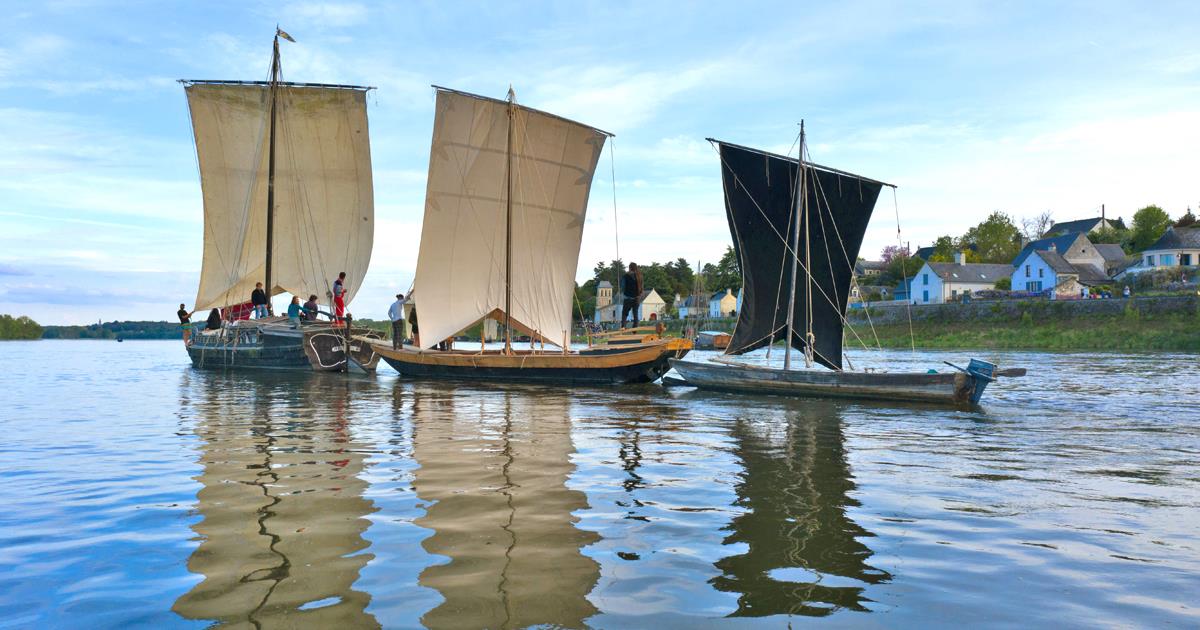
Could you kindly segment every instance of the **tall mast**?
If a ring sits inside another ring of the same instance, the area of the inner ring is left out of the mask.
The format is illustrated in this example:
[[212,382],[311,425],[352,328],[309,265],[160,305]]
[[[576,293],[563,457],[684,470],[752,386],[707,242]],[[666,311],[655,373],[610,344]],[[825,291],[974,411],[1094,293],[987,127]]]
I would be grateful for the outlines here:
[[266,226],[265,290],[268,300],[269,310],[273,287],[271,278],[272,272],[272,259],[274,216],[274,200],[276,113],[277,96],[279,81],[280,64],[279,43],[279,32],[278,27],[273,44],[273,56],[269,89],[270,107],[270,115],[268,161],[268,174]]
[[805,358],[806,368],[811,369],[813,365],[813,348],[815,340],[813,332],[812,283],[812,267],[810,243],[810,229],[811,219],[806,195],[807,179],[804,164],[805,140],[803,119],[801,125],[800,150],[800,159],[802,201],[805,241],[806,317]]
[[798,167],[795,189],[795,201],[793,211],[793,230],[791,246],[791,263],[787,317],[787,330],[784,363],[784,370],[790,369],[790,358],[794,328],[793,324],[794,318],[800,223],[802,210],[805,206],[806,195],[804,193],[805,180],[804,151],[805,137],[804,122],[802,119],[799,144]]
[[511,338],[511,308],[512,286],[511,280],[512,266],[511,246],[512,228],[512,193],[513,189],[512,168],[512,157],[515,117],[515,94],[511,86],[507,94],[508,105],[508,117],[509,121],[506,151],[506,184],[507,188],[506,201],[505,280],[505,355],[512,355]]

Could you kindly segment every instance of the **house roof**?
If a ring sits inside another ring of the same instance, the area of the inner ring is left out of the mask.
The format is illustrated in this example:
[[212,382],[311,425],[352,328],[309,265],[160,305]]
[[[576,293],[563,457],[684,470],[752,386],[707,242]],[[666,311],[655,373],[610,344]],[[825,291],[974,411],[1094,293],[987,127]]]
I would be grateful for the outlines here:
[[597,284],[597,288],[612,288],[613,285],[608,281],[606,280],[602,280]]
[[1062,274],[1078,274],[1076,266],[1066,260],[1059,252],[1047,250],[1045,251],[1037,251],[1036,255],[1044,261],[1055,273]]
[[728,294],[732,296],[732,289],[725,289],[713,293],[710,297],[710,301],[723,299]]
[[1189,248],[1187,249],[1200,248],[1200,227],[1188,227],[1182,228],[1170,227],[1147,251],[1178,249]]
[[1055,251],[1062,252],[1069,251],[1070,246],[1079,238],[1086,238],[1081,233],[1076,232],[1032,241],[1025,246],[1014,260],[1012,264],[1013,267],[1020,266],[1032,251],[1045,251],[1050,249],[1053,244]]
[[1044,236],[1048,236],[1061,235],[1073,233],[1086,233],[1096,228],[1104,219],[1100,217],[1060,222],[1055,222],[1047,231]]
[[1126,258],[1126,254],[1119,244],[1100,243],[1094,245],[1097,252],[1104,258],[1107,263],[1123,262]]
[[1037,251],[1037,256],[1046,262],[1056,274],[1068,274],[1075,275],[1079,283],[1090,286],[1105,284],[1109,282],[1108,276],[1090,264],[1074,264],[1066,260],[1058,251]]
[[965,264],[951,263],[926,263],[936,275],[946,281],[965,283],[983,283],[992,284],[1001,278],[1010,276],[1012,272],[1012,266],[1003,264],[969,263]]

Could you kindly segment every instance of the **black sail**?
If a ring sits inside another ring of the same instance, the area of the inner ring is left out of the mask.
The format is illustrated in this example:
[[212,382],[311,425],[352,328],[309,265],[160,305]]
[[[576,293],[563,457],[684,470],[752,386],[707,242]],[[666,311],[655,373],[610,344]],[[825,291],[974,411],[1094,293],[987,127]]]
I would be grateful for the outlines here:
[[[798,164],[797,160],[734,145],[719,143],[727,216],[743,278],[742,306],[727,354],[743,354],[785,337],[792,258],[789,247],[796,224],[793,218]],[[871,215],[883,183],[806,163],[810,258],[814,344],[814,360],[830,369],[841,370],[843,321],[853,269]],[[805,277],[805,239],[801,231],[798,249],[801,263],[796,276],[793,347],[804,350],[809,285]]]

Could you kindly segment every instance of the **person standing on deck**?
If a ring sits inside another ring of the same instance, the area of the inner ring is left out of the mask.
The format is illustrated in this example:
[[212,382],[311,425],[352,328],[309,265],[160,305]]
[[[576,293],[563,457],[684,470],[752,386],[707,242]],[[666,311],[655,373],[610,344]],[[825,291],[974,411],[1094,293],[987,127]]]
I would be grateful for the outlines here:
[[633,316],[633,327],[638,327],[640,320],[640,310],[639,299],[643,291],[643,277],[636,263],[630,262],[628,271],[624,275],[621,282],[622,286],[622,292],[624,296],[620,328],[624,329],[627,316],[632,312]]
[[253,306],[255,317],[261,319],[269,316],[269,301],[263,287],[263,283],[257,282],[251,296],[251,302]]
[[190,318],[195,311],[189,312],[186,310],[185,305],[181,303],[179,310],[177,313],[181,324],[183,340],[186,346],[190,341],[191,328],[192,326]]
[[346,272],[340,272],[338,278],[333,285],[333,296],[335,311],[335,318],[339,321],[345,316],[345,303],[344,301],[345,287],[344,281],[346,276]]
[[293,328],[299,328],[301,321],[300,314],[301,316],[302,309],[298,295],[293,297],[288,307],[287,315],[290,323]]
[[392,333],[392,343],[393,349],[398,349],[402,348],[404,319],[404,311],[405,299],[401,292],[396,295],[396,301],[389,307],[388,316],[391,321]]

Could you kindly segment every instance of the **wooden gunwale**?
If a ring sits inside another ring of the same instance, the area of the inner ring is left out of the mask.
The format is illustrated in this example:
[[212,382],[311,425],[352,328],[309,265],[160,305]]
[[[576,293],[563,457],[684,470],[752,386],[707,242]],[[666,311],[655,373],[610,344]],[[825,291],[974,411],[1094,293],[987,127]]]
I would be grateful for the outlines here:
[[969,403],[974,384],[973,379],[961,372],[929,374],[919,373],[873,373],[788,371],[758,366],[723,364],[719,366],[687,361],[671,360],[671,364],[691,384],[700,388],[749,393],[778,394],[797,396],[867,399],[964,405]]
[[470,368],[477,367],[481,368],[566,369],[593,369],[618,368],[645,362],[667,353],[676,353],[692,349],[689,341],[680,339],[667,339],[645,344],[620,352],[589,354],[553,352],[537,352],[530,350],[513,350],[513,354],[507,355],[501,350],[469,351],[423,351],[408,349],[395,350],[381,343],[374,343],[375,352],[387,359],[412,364]]

